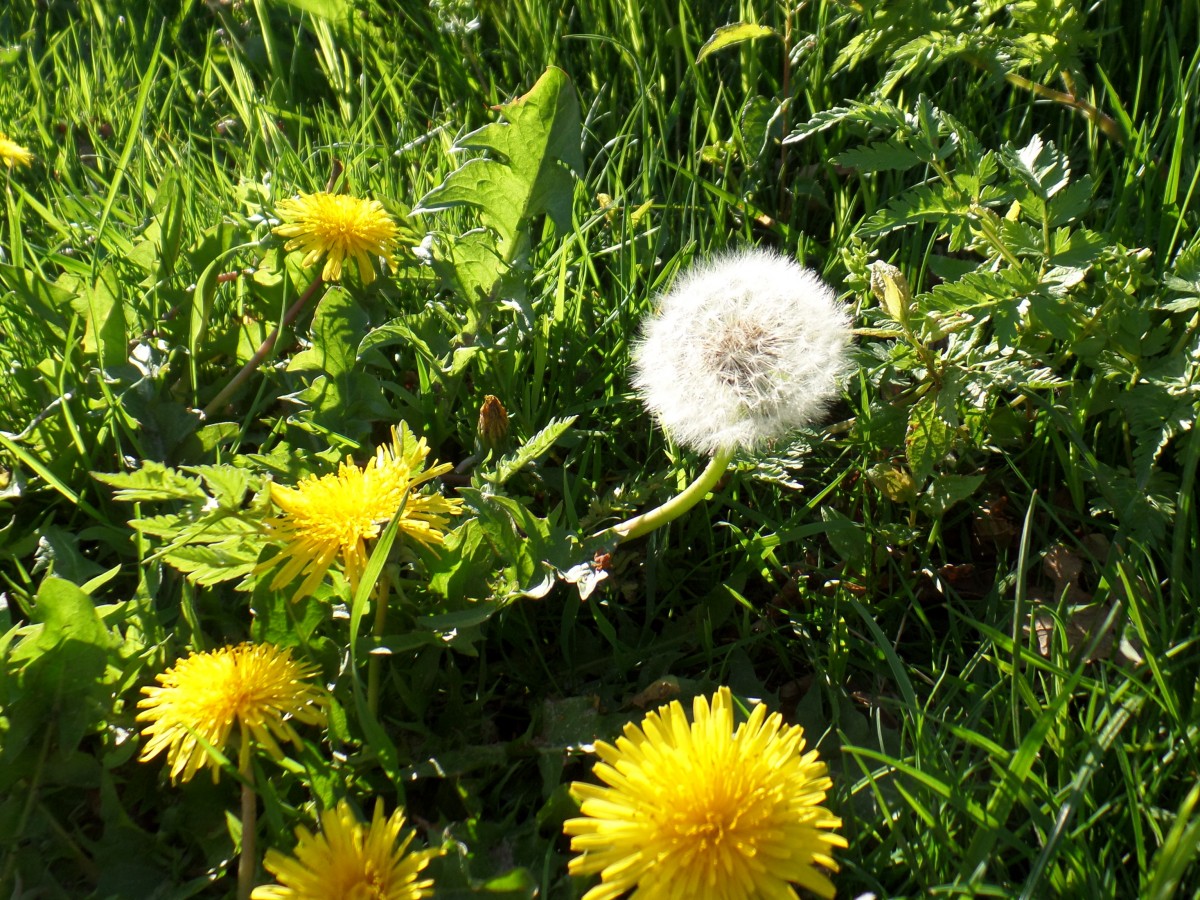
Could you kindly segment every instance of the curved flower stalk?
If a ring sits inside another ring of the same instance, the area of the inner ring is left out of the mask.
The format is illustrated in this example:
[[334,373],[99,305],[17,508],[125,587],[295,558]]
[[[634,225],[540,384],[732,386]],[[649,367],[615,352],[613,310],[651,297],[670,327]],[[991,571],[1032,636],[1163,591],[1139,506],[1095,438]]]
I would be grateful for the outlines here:
[[619,539],[635,538],[671,521],[699,501],[719,481],[738,449],[753,450],[817,419],[838,392],[847,368],[847,350],[851,336],[849,315],[832,290],[814,272],[771,250],[747,249],[700,264],[679,278],[646,322],[633,352],[634,384],[648,409],[675,441],[712,457],[709,466],[685,491],[661,507],[612,528]]
[[757,705],[746,722],[734,729],[730,689],[722,688],[711,698],[695,698],[691,725],[678,700],[647,715],[640,725],[629,723],[614,744],[597,741],[595,774],[607,787],[574,782],[570,791],[581,803],[581,817],[567,820],[563,827],[578,855],[568,864],[571,874],[599,874],[601,881],[584,895],[583,900],[613,900],[626,894],[662,900],[751,900],[755,898],[797,898],[793,883],[824,898],[834,897],[834,886],[823,870],[838,871],[831,850],[848,844],[836,831],[842,821],[822,806],[831,783],[815,749],[807,752],[801,727],[784,725],[778,712],[768,716],[764,705]]
[[241,802],[242,844],[238,875],[238,898],[244,900],[249,896],[254,874],[256,815],[252,750],[257,743],[277,759],[283,757],[279,742],[301,743],[293,723],[325,725],[328,696],[324,688],[309,681],[316,673],[316,668],[293,659],[290,650],[267,644],[244,643],[210,652],[192,653],[155,678],[160,684],[144,688],[137,721],[148,723],[141,728],[148,741],[139,759],[146,762],[165,751],[172,781],[188,782],[202,767],[211,767],[215,783],[220,773],[219,753],[223,752],[236,725],[239,737],[238,770],[243,785]]
[[315,835],[302,826],[296,829],[298,843],[291,857],[272,849],[267,851],[263,866],[277,879],[277,884],[260,886],[251,893],[252,900],[394,900],[419,900],[433,896],[433,880],[420,878],[421,872],[439,851],[432,849],[407,851],[415,833],[402,834],[405,817],[400,809],[384,820],[382,801],[377,801],[372,820],[368,826],[359,820],[347,802],[341,800],[335,809],[327,810],[320,815],[321,832]]

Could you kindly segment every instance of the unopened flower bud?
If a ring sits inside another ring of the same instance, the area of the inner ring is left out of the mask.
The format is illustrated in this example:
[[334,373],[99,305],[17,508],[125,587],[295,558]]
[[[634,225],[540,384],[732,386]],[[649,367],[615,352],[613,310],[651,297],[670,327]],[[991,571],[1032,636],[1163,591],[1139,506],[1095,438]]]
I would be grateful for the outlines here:
[[480,408],[477,431],[480,440],[484,447],[493,451],[498,449],[503,443],[507,437],[509,426],[508,412],[498,398],[493,395],[487,394]]

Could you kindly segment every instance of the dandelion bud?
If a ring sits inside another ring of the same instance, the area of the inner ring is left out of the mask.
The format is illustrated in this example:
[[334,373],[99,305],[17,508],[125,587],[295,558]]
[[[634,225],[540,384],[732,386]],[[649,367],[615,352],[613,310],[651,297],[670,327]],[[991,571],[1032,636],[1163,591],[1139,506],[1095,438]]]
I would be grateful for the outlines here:
[[713,455],[739,447],[750,449],[814,421],[838,391],[847,366],[846,353],[851,337],[849,315],[832,290],[814,272],[773,251],[749,249],[701,264],[679,277],[673,289],[660,298],[658,310],[646,322],[633,353],[634,383],[648,409],[678,442]]
[[507,411],[498,398],[493,395],[487,394],[480,408],[477,429],[477,433],[482,444],[490,450],[496,450],[502,445],[508,434],[509,422]]

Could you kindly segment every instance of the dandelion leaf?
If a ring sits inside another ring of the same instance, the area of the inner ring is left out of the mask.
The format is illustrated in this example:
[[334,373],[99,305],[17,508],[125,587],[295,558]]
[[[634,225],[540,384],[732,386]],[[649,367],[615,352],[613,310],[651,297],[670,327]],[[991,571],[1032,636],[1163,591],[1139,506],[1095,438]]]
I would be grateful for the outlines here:
[[460,138],[454,146],[455,151],[478,150],[490,154],[468,160],[421,200],[413,214],[465,206],[476,207],[484,224],[497,234],[500,257],[512,261],[522,245],[527,224],[538,214],[548,214],[561,234],[570,228],[574,179],[572,172],[583,172],[584,166],[580,150],[581,122],[577,96],[565,72],[551,66],[528,93],[499,108],[505,121],[491,123]]
[[97,356],[102,367],[108,369],[124,364],[128,358],[127,326],[120,282],[116,269],[110,265],[102,268],[96,281],[82,290],[71,303],[71,307],[81,316],[86,324],[84,339],[84,350]]
[[370,430],[365,423],[388,418],[390,411],[384,404],[378,382],[369,374],[357,368],[358,350],[369,325],[367,314],[348,292],[339,288],[331,288],[323,297],[315,313],[311,328],[312,347],[294,355],[288,367],[289,372],[314,373],[315,377],[295,397],[310,407],[307,413],[315,424],[363,440]]

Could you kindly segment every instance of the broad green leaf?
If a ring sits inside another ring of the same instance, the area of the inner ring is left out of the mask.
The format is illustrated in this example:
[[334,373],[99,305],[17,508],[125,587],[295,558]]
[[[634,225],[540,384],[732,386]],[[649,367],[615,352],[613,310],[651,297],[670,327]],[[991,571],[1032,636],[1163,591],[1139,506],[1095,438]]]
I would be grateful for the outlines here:
[[48,281],[31,269],[19,268],[0,263],[0,284],[4,289],[0,294],[0,311],[12,315],[35,318],[47,325],[60,337],[64,335],[70,307],[76,296],[75,292],[64,287],[62,283]]
[[865,473],[867,479],[891,501],[895,503],[910,503],[916,498],[916,486],[910,473],[906,470],[888,463],[878,463],[868,469]]
[[935,477],[920,499],[919,508],[928,515],[934,518],[939,518],[955,504],[972,496],[984,480],[984,475],[965,475],[943,474]]
[[47,732],[55,739],[56,757],[61,760],[77,747],[86,734],[97,728],[111,709],[111,693],[107,677],[109,651],[117,644],[99,617],[93,598],[74,584],[50,575],[39,586],[33,609],[34,625],[30,626],[5,663],[18,672],[19,692],[15,699],[6,698],[5,713],[9,726],[0,750],[0,794],[8,790],[12,780],[24,775],[23,753],[34,738],[40,743]]
[[100,566],[80,552],[78,535],[66,529],[46,523],[37,530],[38,546],[35,552],[35,571],[47,570],[55,576],[79,585],[86,583],[102,571]]
[[171,278],[174,272],[182,238],[185,200],[183,188],[177,171],[171,170],[163,181],[158,185],[154,202],[157,229],[157,238],[154,242],[158,250],[156,279],[162,283]]
[[[749,157],[747,163],[753,163],[762,159],[763,155],[777,146],[782,137],[784,114],[788,104],[761,96],[756,95],[749,98],[743,106],[739,116],[739,124],[743,141]],[[636,225],[653,201],[649,201],[629,216],[631,224]]]
[[905,440],[907,458],[914,477],[920,485],[944,458],[953,446],[954,436],[953,430],[943,417],[937,404],[926,395],[911,409],[907,436]]
[[844,560],[852,565],[862,565],[867,561],[870,551],[870,539],[862,525],[852,520],[832,507],[823,505],[821,509],[821,518],[824,525],[824,532],[835,552]]
[[391,410],[384,401],[376,379],[356,365],[359,348],[370,322],[367,314],[348,292],[340,288],[330,288],[320,302],[311,327],[312,347],[295,355],[287,371],[319,373],[295,398],[308,405],[313,422],[322,428],[338,432],[356,440],[365,439],[371,421],[389,418]]
[[72,302],[72,307],[88,322],[83,346],[87,352],[96,354],[102,367],[106,369],[122,365],[128,360],[129,354],[121,280],[113,266],[106,266],[100,270],[99,277],[89,286],[85,287],[77,298]]
[[483,223],[498,234],[498,251],[503,260],[512,262],[527,236],[522,233],[536,214],[549,214],[560,234],[570,230],[575,172],[585,171],[580,149],[581,135],[580,112],[575,92],[565,72],[551,66],[528,93],[499,109],[506,121],[490,123],[456,141],[455,150],[480,150],[495,155],[470,159],[421,200],[413,214],[443,210],[464,205],[478,208]]
[[734,23],[719,27],[701,47],[696,58],[697,65],[710,55],[720,50],[749,41],[771,36],[776,36],[777,32],[772,28],[751,23]]

